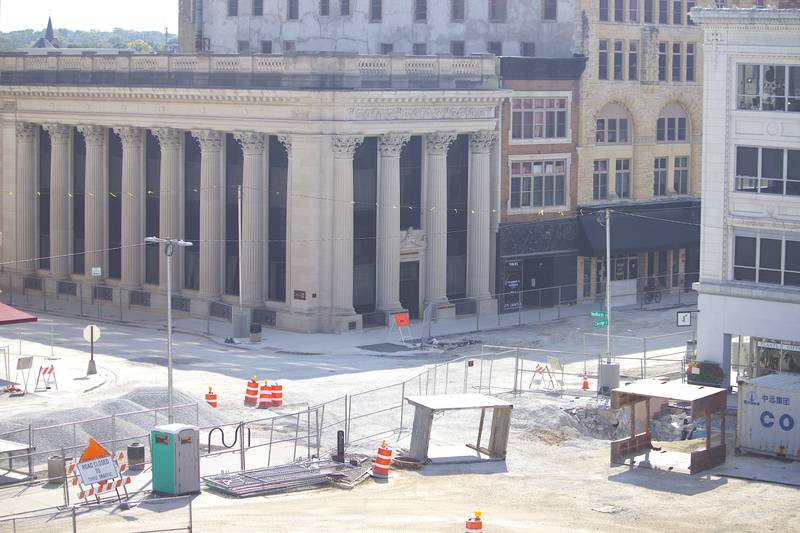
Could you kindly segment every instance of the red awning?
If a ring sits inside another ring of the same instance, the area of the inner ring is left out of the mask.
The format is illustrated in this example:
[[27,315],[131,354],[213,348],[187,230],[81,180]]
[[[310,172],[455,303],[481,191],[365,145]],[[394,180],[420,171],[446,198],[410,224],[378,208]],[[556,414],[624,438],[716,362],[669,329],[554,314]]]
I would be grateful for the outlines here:
[[39,319],[35,316],[24,312],[4,304],[0,303],[0,325],[5,325],[35,322]]

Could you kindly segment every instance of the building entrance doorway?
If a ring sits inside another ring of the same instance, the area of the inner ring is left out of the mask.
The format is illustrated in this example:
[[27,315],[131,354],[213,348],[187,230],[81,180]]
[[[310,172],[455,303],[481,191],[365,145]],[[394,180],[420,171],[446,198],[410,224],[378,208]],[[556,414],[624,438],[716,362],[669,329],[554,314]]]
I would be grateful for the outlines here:
[[410,319],[415,319],[419,318],[419,293],[420,289],[419,274],[419,261],[400,262],[400,283],[399,288],[401,305],[408,310]]
[[553,276],[554,262],[552,257],[543,257],[526,259],[524,263],[523,283],[524,287],[523,298],[523,303],[524,307],[547,307],[555,305],[557,301],[558,288],[553,288]]

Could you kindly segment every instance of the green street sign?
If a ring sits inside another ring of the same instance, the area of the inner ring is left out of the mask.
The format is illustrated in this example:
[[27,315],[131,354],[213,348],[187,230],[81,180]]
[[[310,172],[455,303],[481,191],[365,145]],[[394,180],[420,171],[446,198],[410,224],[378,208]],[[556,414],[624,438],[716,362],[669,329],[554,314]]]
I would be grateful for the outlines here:
[[604,311],[591,311],[590,314],[591,317],[600,318],[606,318],[608,317],[608,313]]
[[610,323],[609,322],[606,318],[602,320],[598,320],[593,322],[592,326],[595,328],[598,328],[606,326]]

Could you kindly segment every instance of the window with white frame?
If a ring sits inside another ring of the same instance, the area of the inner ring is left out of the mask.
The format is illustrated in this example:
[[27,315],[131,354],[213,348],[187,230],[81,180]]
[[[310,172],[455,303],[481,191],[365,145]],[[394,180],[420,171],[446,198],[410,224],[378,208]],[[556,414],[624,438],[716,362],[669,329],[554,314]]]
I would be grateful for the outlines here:
[[463,22],[465,19],[465,0],[451,0],[451,22]]
[[736,146],[736,175],[735,186],[737,191],[757,193],[796,196],[800,196],[800,150],[743,146]]
[[557,20],[557,0],[543,0],[543,7],[542,20]]
[[689,169],[688,164],[689,159],[688,156],[674,156],[673,177],[674,177],[673,184],[674,191],[679,194],[687,194],[688,192]]
[[489,22],[505,22],[507,18],[507,0],[489,0]]
[[299,20],[299,0],[287,0],[287,20]]
[[593,200],[604,200],[608,198],[608,160],[595,160],[593,163]]
[[566,207],[567,165],[566,159],[546,159],[548,160],[516,161],[511,162],[510,209],[561,207]]
[[800,286],[800,236],[793,238],[788,238],[780,236],[760,236],[736,235],[734,245],[734,280],[790,286]]
[[238,16],[238,0],[228,0],[227,5],[227,16],[231,17],[236,16]]
[[320,16],[330,16],[330,0],[319,0],[319,12]]
[[741,64],[738,67],[737,100],[739,109],[751,110],[800,112],[800,65],[775,65]]
[[638,22],[639,16],[639,0],[629,0],[629,9],[628,16],[629,22]]
[[630,121],[628,111],[619,104],[613,103],[605,105],[600,111],[596,120],[596,142],[599,144],[629,144],[631,136],[629,130]]
[[615,191],[617,198],[623,199],[631,197],[631,178],[630,159],[617,159],[615,162]]
[[427,0],[415,0],[414,13],[414,18],[415,22],[426,22],[428,15],[428,9]]
[[668,161],[666,157],[654,158],[653,185],[653,195],[656,197],[665,196],[667,191],[667,165]]
[[382,0],[370,0],[370,10],[369,14],[370,18],[370,22],[382,22]]
[[671,103],[664,107],[657,121],[656,128],[656,138],[657,142],[686,142],[689,138],[689,129],[688,120],[685,112],[681,106],[675,103]]
[[568,139],[568,115],[569,97],[562,97],[520,97],[512,98],[512,108],[511,135],[512,141],[522,142],[527,141],[534,141],[546,139]]
[[254,16],[263,16],[263,0],[253,0],[253,7],[252,11]]
[[340,0],[340,9],[339,14],[342,16],[349,16],[351,13],[350,4],[350,0]]

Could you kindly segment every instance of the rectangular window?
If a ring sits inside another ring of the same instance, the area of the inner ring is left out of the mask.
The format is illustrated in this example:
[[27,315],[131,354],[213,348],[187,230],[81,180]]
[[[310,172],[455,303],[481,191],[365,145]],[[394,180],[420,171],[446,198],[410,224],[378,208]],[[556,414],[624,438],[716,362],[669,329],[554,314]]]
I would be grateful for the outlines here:
[[299,20],[299,0],[287,0],[287,20]]
[[238,16],[238,0],[228,0],[227,7],[227,15],[230,17]]
[[688,156],[676,156],[674,159],[674,182],[673,184],[675,192],[679,194],[688,194],[688,178],[689,174],[688,161]]
[[666,141],[666,118],[658,118],[657,121],[656,136],[656,140],[660,142]]
[[414,43],[413,46],[413,55],[420,56],[428,55],[427,54],[427,44],[425,43]]
[[773,237],[761,237],[741,236],[736,235],[734,243],[734,280],[790,286],[800,286],[800,241]]
[[659,0],[659,18],[658,22],[661,24],[669,24],[669,0]]
[[526,57],[535,57],[535,42],[522,42],[520,45],[520,50],[521,56]]
[[598,52],[598,78],[602,80],[608,79],[608,40],[603,39],[599,41]]
[[386,55],[388,55],[393,53],[393,43],[381,43],[381,54]]
[[673,24],[678,25],[683,25],[683,13],[682,8],[683,10],[682,0],[673,0]]
[[628,80],[638,80],[638,41],[629,41],[628,60]]
[[343,16],[348,16],[351,14],[350,5],[350,0],[340,0],[340,15]]
[[593,163],[593,200],[603,200],[608,198],[608,160],[595,160]]
[[263,0],[253,0],[253,15],[256,16],[263,16]]
[[690,15],[691,10],[695,7],[695,0],[686,0],[686,11],[687,15],[686,20],[687,25],[694,25],[694,23]]
[[658,51],[658,81],[667,81],[667,43],[660,41]]
[[695,81],[695,43],[686,43],[686,68],[685,81]]
[[657,197],[666,195],[667,183],[667,158],[663,157],[654,159],[653,190],[653,195]]
[[496,56],[502,56],[502,42],[498,41],[489,41],[487,44],[487,52]]
[[682,47],[681,43],[672,43],[672,81],[681,81],[681,67]]
[[286,40],[284,41],[283,42],[283,49],[284,53],[291,53],[295,52],[296,48],[296,44],[294,40]]
[[629,0],[629,5],[628,18],[629,22],[638,22],[639,18],[639,14],[638,10],[639,4],[639,0]]
[[608,144],[619,143],[623,144],[628,143],[628,118],[608,118],[606,119],[598,119],[596,122],[596,142],[600,144],[610,143]]
[[507,0],[489,0],[489,22],[505,22],[507,18]]
[[465,19],[465,0],[451,0],[451,21],[456,22],[463,22]]
[[739,109],[773,111],[800,112],[800,65],[748,65],[744,64],[738,66],[737,98]]
[[566,160],[546,160],[544,161],[522,162],[513,162],[511,166],[511,187],[510,204],[511,208],[543,207],[566,206]]
[[319,12],[320,16],[330,16],[330,0],[320,0],[319,8]]
[[543,0],[543,20],[557,20],[557,0]]
[[623,80],[624,64],[623,65],[624,51],[624,41],[620,40],[614,40],[614,80]]
[[622,199],[626,198],[630,198],[631,194],[630,186],[631,182],[630,167],[630,159],[617,159],[615,163],[616,168],[615,181],[615,192],[618,198]]
[[370,0],[370,22],[382,22],[382,0]]
[[465,41],[450,41],[450,51],[451,55],[460,57],[465,55]]
[[261,41],[260,45],[262,55],[263,54],[271,54],[272,52],[272,41],[266,40],[262,41]]
[[609,0],[599,0],[599,14],[598,16],[600,21],[609,21],[609,8],[608,4]]
[[427,22],[427,0],[415,0],[414,14],[414,18],[415,22]]
[[565,139],[567,135],[567,98],[512,98],[512,139],[521,140],[548,139]]
[[614,0],[614,20],[617,22],[624,22],[625,0]]
[[238,40],[238,53],[241,53],[240,54],[249,52],[249,50],[250,46],[248,41],[244,40],[240,40],[239,42]]
[[800,150],[788,150],[772,148],[743,147],[739,146],[736,153],[736,191],[795,196],[800,195]]
[[653,5],[654,0],[644,0],[644,22],[652,24],[654,20],[653,15],[653,9],[654,3]]
[[734,246],[734,280],[751,281],[756,281],[756,264],[757,238],[749,237],[736,236]]
[[723,8],[726,7],[726,0],[715,0],[715,7],[719,8]]

